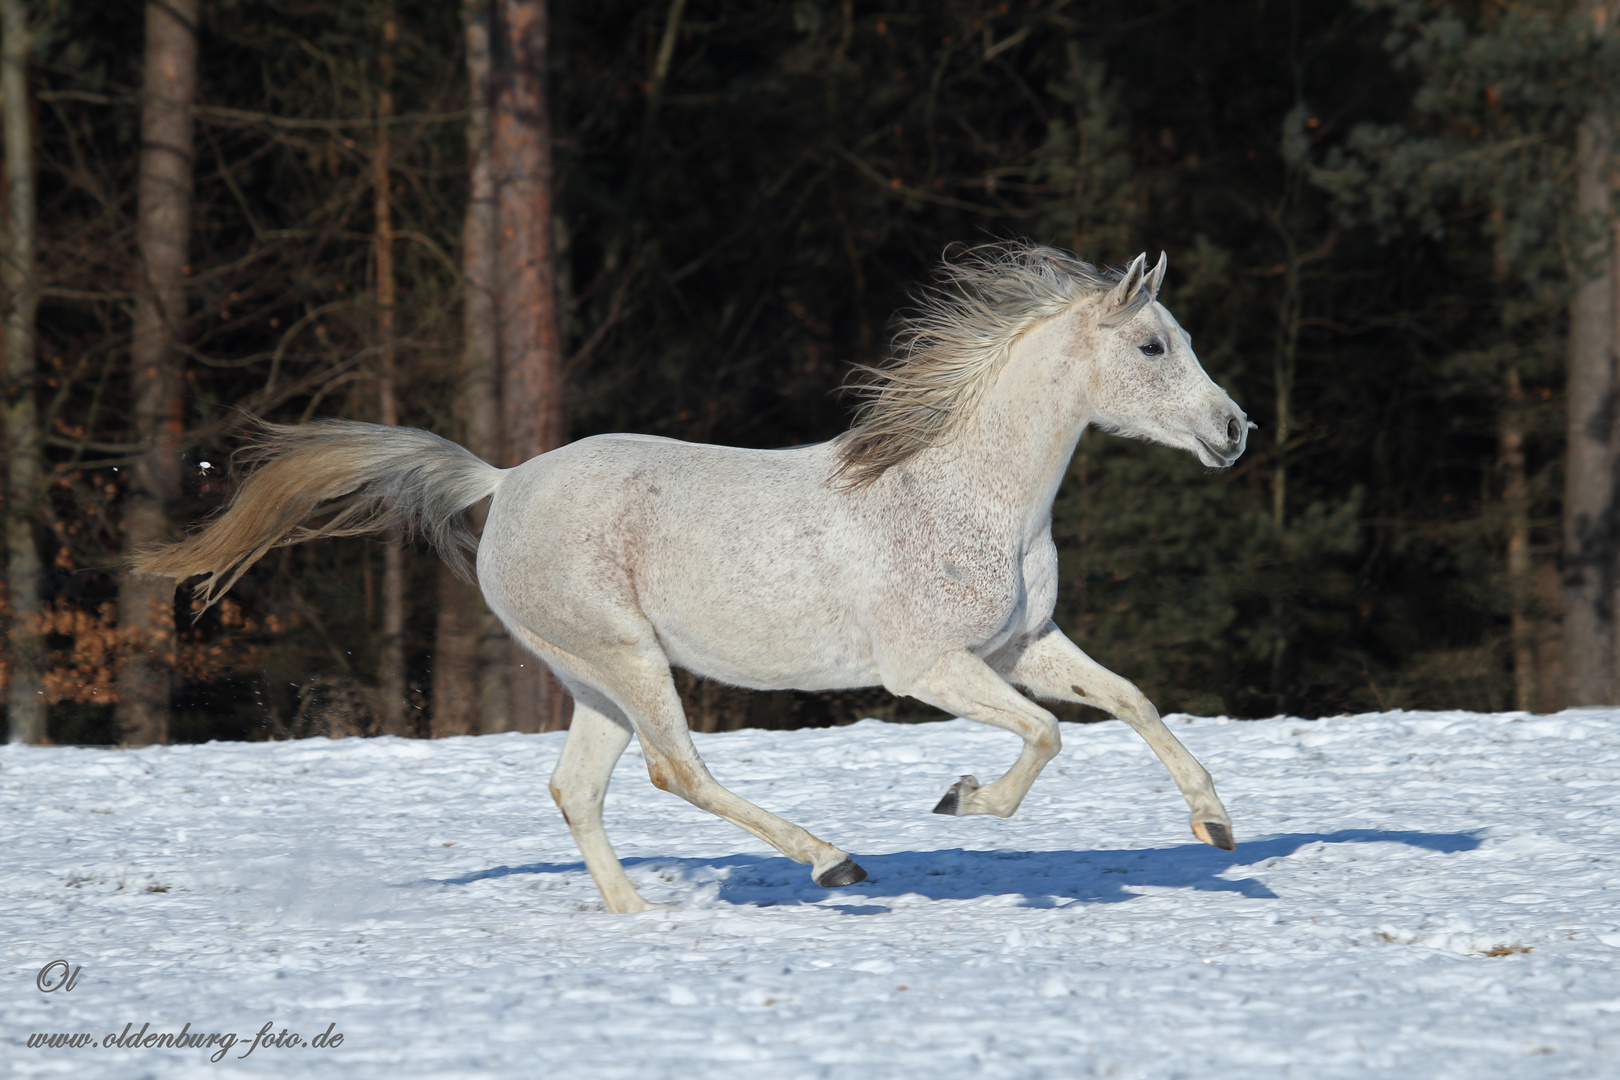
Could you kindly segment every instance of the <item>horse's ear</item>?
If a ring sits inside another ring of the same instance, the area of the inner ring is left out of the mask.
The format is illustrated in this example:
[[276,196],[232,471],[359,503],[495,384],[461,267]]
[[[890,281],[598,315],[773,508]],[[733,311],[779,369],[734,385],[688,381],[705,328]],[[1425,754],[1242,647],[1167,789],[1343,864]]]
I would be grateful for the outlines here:
[[1161,255],[1157,264],[1147,276],[1147,285],[1154,300],[1156,300],[1163,282],[1168,266],[1168,258],[1167,253],[1161,251]]
[[1120,310],[1132,300],[1144,283],[1146,252],[1136,256],[1109,295],[1105,309],[1111,312]]

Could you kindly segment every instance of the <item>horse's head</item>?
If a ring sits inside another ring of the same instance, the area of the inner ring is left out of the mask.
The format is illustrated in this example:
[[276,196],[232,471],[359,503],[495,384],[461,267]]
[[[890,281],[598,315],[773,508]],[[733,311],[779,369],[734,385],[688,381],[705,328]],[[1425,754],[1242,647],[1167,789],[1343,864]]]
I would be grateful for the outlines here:
[[1207,467],[1223,468],[1231,465],[1243,454],[1250,425],[1244,412],[1207,376],[1193,350],[1190,337],[1156,298],[1167,268],[1167,256],[1162,255],[1156,267],[1147,268],[1144,255],[1137,256],[1116,286],[1087,309],[1090,319],[1080,313],[1082,333],[1091,340],[1085,380],[1092,411],[1090,423],[1116,433],[1192,451]]

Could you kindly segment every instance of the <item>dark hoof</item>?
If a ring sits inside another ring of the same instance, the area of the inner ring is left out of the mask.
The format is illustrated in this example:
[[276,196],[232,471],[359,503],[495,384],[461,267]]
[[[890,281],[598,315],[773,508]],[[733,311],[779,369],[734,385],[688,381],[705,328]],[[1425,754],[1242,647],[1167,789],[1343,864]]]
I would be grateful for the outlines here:
[[970,775],[964,775],[946,793],[933,810],[932,813],[954,816],[959,816],[962,798],[979,789],[980,785],[976,778]]
[[817,885],[824,888],[838,888],[855,884],[868,878],[866,872],[850,858],[846,858],[822,874],[813,878]]
[[1235,850],[1235,844],[1230,827],[1224,824],[1215,822],[1194,822],[1191,829],[1201,841],[1223,850],[1230,851]]

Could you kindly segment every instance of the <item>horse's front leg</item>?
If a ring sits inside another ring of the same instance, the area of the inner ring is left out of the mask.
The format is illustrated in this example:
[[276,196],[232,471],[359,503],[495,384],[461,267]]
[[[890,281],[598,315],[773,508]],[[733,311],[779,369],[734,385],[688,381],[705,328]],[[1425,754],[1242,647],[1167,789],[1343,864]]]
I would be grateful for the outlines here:
[[987,663],[966,651],[944,654],[919,679],[902,689],[890,687],[892,691],[915,697],[955,715],[1019,733],[1025,744],[1018,760],[1001,778],[983,787],[973,776],[963,776],[934,808],[936,813],[956,815],[989,814],[1007,818],[1015,812],[1044,766],[1058,753],[1061,743],[1057,720],[1052,714],[1022,695]]
[[1231,822],[1207,772],[1163,723],[1156,708],[1135,685],[1098,664],[1071,642],[1050,620],[1039,633],[994,657],[995,664],[1011,682],[1024,686],[1039,697],[1077,702],[1098,707],[1127,722],[1139,733],[1165,765],[1191,809],[1191,829],[1200,840],[1227,851],[1234,848]]

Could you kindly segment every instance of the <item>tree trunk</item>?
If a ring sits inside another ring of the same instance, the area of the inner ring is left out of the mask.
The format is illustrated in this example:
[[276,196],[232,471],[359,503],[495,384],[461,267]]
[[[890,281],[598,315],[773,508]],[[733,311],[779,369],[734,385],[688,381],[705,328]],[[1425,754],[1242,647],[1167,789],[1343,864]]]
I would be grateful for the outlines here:
[[[469,161],[469,198],[464,224],[463,271],[466,284],[463,313],[464,349],[455,409],[463,444],[488,462],[504,460],[499,427],[499,363],[494,291],[496,257],[495,202],[491,169],[490,96],[490,17],[488,0],[464,0],[470,108],[467,129]],[[488,610],[477,587],[462,581],[441,563],[439,574],[439,605],[433,672],[433,736],[499,732],[511,729],[508,681],[512,646],[499,620]],[[481,530],[485,506],[471,510],[475,528]]]
[[[647,85],[646,101],[640,133],[621,204],[617,233],[606,254],[606,263],[610,268],[618,265],[622,254],[630,248],[640,184],[663,96],[663,91],[674,54],[686,0],[670,0],[660,41]],[[626,266],[623,272],[629,274],[630,267]]]
[[[181,362],[177,347],[186,318],[185,275],[188,257],[193,175],[193,106],[196,90],[197,0],[167,0],[147,4],[141,160],[137,192],[137,240],[139,255],[131,360],[135,436],[143,449],[131,472],[123,515],[124,548],[127,555],[171,538],[170,507],[180,488]],[[117,672],[117,718],[127,746],[166,742],[174,652],[174,587],[167,579],[125,577],[119,596],[120,627],[127,652]]]
[[429,734],[434,738],[480,733],[480,637],[483,606],[476,591],[442,564],[439,568],[435,641],[432,669],[432,708]]
[[[1525,435],[1524,396],[1518,370],[1510,366],[1504,379],[1504,398],[1498,417],[1498,466],[1501,476],[1503,506],[1506,518],[1506,564],[1510,609],[1510,639],[1514,684],[1514,708],[1525,712],[1534,711],[1540,700],[1533,556],[1530,545],[1530,507],[1524,447]],[[1499,304],[1506,305],[1510,263],[1504,238],[1506,215],[1501,203],[1495,202],[1489,211],[1493,234],[1493,280]]]
[[1506,561],[1510,598],[1512,659],[1514,680],[1514,708],[1524,711],[1534,711],[1538,701],[1537,671],[1533,611],[1532,554],[1530,548],[1529,505],[1524,448],[1523,395],[1518,372],[1511,368],[1507,374],[1505,400],[1499,426],[1499,462],[1502,474],[1502,496],[1507,518]]
[[7,467],[5,512],[8,561],[6,605],[8,742],[42,743],[46,738],[47,709],[43,693],[44,648],[40,627],[42,572],[34,524],[43,468],[41,441],[37,423],[34,318],[37,294],[35,255],[35,188],[27,73],[30,44],[24,0],[0,0],[0,92],[4,98],[4,130],[10,228],[0,278],[4,291],[5,408]]
[[[552,178],[550,122],[546,95],[547,23],[544,0],[495,0],[492,40],[493,73],[492,160],[498,223],[496,297],[501,367],[501,419],[508,467],[561,445],[565,438],[560,337],[557,312],[552,227]],[[567,693],[538,659],[519,647],[514,647],[510,682],[513,725],[520,730],[553,730],[567,726],[571,708]]]
[[[1576,153],[1576,212],[1589,238],[1579,249],[1573,273],[1578,282],[1570,307],[1566,388],[1567,426],[1564,557],[1565,588],[1564,663],[1568,706],[1596,705],[1616,702],[1614,609],[1616,558],[1620,551],[1616,533],[1614,420],[1617,388],[1614,364],[1614,261],[1611,246],[1615,223],[1610,201],[1613,190],[1613,120],[1600,104],[1579,126]],[[1605,33],[1612,0],[1587,5],[1600,33]]]
[[[1302,307],[1301,288],[1301,261],[1295,236],[1286,224],[1287,204],[1276,214],[1274,223],[1284,247],[1283,293],[1278,306],[1278,323],[1273,362],[1276,427],[1272,482],[1272,512],[1279,551],[1284,550],[1288,518],[1288,443],[1292,433],[1292,392],[1296,375]],[[1270,599],[1274,631],[1271,662],[1271,681],[1277,712],[1286,713],[1290,706],[1288,667],[1290,662],[1289,614],[1284,592],[1285,584],[1280,578],[1274,583]]]
[[[391,191],[391,139],[387,123],[377,126],[372,159],[375,233],[376,311],[377,323],[379,422],[386,425],[398,425],[396,357],[397,353],[396,296]],[[404,554],[401,536],[391,535],[384,546],[383,603],[379,665],[379,733],[406,737],[415,733],[407,721],[407,675],[405,649],[405,603]],[[392,11],[384,13],[379,64],[380,83],[376,114],[384,122],[394,114],[391,86],[393,70],[392,47],[397,33]]]

